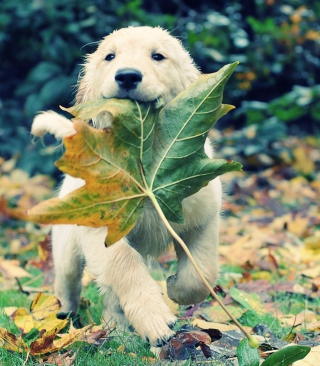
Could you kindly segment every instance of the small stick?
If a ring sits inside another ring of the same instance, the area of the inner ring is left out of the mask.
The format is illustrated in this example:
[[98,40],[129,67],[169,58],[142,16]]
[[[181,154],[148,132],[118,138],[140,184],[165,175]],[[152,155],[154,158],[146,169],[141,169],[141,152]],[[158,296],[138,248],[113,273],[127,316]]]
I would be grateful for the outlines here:
[[20,291],[28,296],[29,294],[30,296],[30,292],[24,290],[19,279],[16,277],[15,278],[15,279],[17,283],[18,287]]

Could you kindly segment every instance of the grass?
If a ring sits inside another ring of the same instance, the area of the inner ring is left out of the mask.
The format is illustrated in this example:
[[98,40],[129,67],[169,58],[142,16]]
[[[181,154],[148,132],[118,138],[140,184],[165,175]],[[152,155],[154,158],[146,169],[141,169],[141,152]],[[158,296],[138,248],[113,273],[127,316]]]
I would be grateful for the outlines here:
[[[106,366],[104,365],[122,366],[126,365],[131,366],[150,365],[154,362],[153,355],[149,348],[148,344],[144,343],[136,334],[122,334],[114,331],[110,334],[110,338],[102,345],[98,347],[86,343],[78,342],[69,347],[76,356],[73,365],[78,366]],[[93,282],[83,289],[83,297],[87,301],[82,301],[79,312],[82,324],[86,325],[92,320],[99,325],[102,311],[102,298]],[[0,293],[0,326],[15,334],[19,334],[19,331],[15,325],[1,309],[11,306],[30,308],[31,299],[27,295],[17,290],[12,289]],[[283,327],[277,318],[277,313],[262,313],[258,314],[252,311],[248,311],[239,319],[242,325],[253,327],[258,324],[264,324],[280,339],[289,334],[291,330],[290,327]],[[294,295],[287,293],[283,293],[280,295],[276,295],[273,300],[281,312],[291,314],[297,314],[306,309],[306,297],[302,295]],[[39,365],[39,359],[35,358],[24,353],[9,352],[0,348],[0,366],[14,366],[18,365],[29,366],[34,366]],[[243,269],[231,266],[222,268],[224,273],[242,273]],[[320,300],[314,300],[308,304],[308,307],[315,310],[320,308]],[[223,286],[227,286],[229,279],[223,275],[220,282]],[[36,278],[42,271],[36,269],[29,270]],[[42,277],[37,279],[32,285],[36,286],[41,286]],[[196,363],[189,361],[185,361],[184,365],[192,365]],[[154,271],[156,277],[160,275],[157,267]],[[30,279],[22,280],[22,285]],[[43,366],[51,364],[43,363]],[[172,272],[172,268],[168,271]]]
[[[110,335],[111,340],[99,347],[85,343],[79,342],[70,346],[76,354],[76,362],[72,365],[83,366],[88,365],[92,366],[119,365],[150,365],[152,360],[148,358],[155,356],[149,351],[149,346],[136,335],[132,334],[123,334],[113,331]],[[19,330],[14,323],[4,312],[3,308],[12,306],[30,308],[31,299],[24,293],[13,290],[0,293],[0,326],[17,335],[19,334]],[[99,324],[102,310],[102,301],[95,284],[91,284],[83,290],[83,296],[89,300],[90,304],[89,308],[81,307],[79,313],[83,324],[88,324],[90,317],[95,323]],[[34,366],[39,364],[39,360],[30,356],[27,358],[27,353],[8,352],[0,347],[0,366],[18,366],[16,365]]]
[[[153,360],[148,358],[153,356],[145,344],[143,344],[137,336],[131,336],[124,338],[119,336],[115,336],[114,340],[98,348],[98,347],[79,342],[71,346],[72,350],[76,355],[75,361],[72,365],[81,366],[100,366],[111,365],[116,366],[151,365]],[[39,365],[39,359],[29,356],[25,353],[19,354],[21,353],[12,352],[12,353],[0,348],[0,364],[4,366],[17,366],[21,365],[28,366],[34,366]],[[42,365],[50,365],[49,363],[45,363]],[[124,344],[124,352],[122,350]]]

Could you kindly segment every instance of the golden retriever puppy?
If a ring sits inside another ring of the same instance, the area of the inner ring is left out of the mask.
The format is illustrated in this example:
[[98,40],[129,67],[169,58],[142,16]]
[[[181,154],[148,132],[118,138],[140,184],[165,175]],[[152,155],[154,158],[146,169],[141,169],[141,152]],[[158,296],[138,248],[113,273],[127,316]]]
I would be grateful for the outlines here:
[[[173,334],[172,329],[176,319],[164,301],[160,289],[149,273],[145,261],[148,255],[156,257],[166,250],[172,239],[148,200],[139,220],[131,232],[115,244],[107,248],[104,244],[106,227],[94,228],[72,225],[55,225],[52,230],[52,241],[55,271],[55,293],[62,303],[60,318],[77,312],[80,300],[82,271],[85,264],[94,277],[103,297],[104,308],[103,317],[110,324],[116,323],[119,328],[127,328],[131,325],[142,337],[153,345],[163,345]],[[76,103],[86,102],[98,98],[128,98],[139,101],[157,101],[162,104],[168,102],[197,79],[200,73],[188,53],[177,39],[161,28],[141,27],[130,27],[116,31],[104,38],[94,53],[87,56],[83,70],[79,78]],[[184,240],[210,283],[214,284],[218,276],[217,254],[219,226],[219,215],[221,203],[221,188],[220,179],[216,178],[198,192],[182,201],[186,224],[182,225],[173,224],[174,228]],[[168,296],[179,304],[192,304],[204,300],[208,293],[188,259],[177,243],[174,243],[178,259],[178,267],[177,274],[167,279]],[[31,132],[38,136],[48,132],[59,138],[75,133],[71,121],[53,112],[44,112],[35,118]],[[66,175],[58,197],[64,196],[85,184],[83,180]],[[97,118],[95,122],[97,127],[106,127],[110,122]],[[213,156],[209,141],[205,145],[207,156]]]

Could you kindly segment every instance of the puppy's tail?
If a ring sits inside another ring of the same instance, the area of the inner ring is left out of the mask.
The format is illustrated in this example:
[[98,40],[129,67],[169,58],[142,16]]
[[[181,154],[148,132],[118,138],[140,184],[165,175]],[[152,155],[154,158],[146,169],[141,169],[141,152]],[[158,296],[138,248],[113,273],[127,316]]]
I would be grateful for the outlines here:
[[77,132],[74,128],[72,122],[66,118],[60,115],[53,111],[48,111],[46,112],[42,112],[35,117],[32,124],[31,133],[35,136],[41,137],[47,133],[53,134],[57,139],[61,139],[67,136],[75,135]]

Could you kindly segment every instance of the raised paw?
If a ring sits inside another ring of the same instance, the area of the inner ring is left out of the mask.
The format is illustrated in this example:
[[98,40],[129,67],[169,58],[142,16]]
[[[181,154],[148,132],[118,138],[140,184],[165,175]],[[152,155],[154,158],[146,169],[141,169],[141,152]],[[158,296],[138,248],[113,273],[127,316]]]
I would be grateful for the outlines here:
[[201,280],[197,278],[192,281],[191,280],[188,282],[179,280],[179,276],[176,274],[167,278],[167,289],[168,297],[173,301],[179,304],[184,305],[188,305],[197,303],[203,301],[209,294],[208,290],[201,281]]

